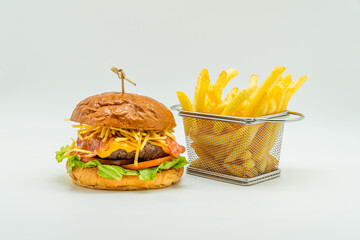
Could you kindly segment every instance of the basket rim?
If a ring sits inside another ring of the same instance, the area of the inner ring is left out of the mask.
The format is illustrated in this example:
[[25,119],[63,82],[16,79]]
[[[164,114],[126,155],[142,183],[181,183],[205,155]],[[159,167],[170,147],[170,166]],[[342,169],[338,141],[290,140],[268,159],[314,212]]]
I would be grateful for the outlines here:
[[182,110],[181,105],[177,104],[179,105],[174,105],[169,108],[174,111],[178,111],[179,116],[197,118],[201,119],[217,121],[221,121],[233,123],[250,124],[255,124],[267,122],[293,122],[302,120],[306,117],[302,113],[291,111],[287,111],[279,113],[267,115],[259,117],[254,118],[242,117],[231,116],[199,112]]

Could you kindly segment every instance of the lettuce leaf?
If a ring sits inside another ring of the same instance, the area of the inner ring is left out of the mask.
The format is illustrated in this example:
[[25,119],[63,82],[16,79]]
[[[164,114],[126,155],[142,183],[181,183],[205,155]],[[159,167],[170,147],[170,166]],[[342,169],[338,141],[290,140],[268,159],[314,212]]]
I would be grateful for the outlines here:
[[153,180],[156,176],[157,171],[158,173],[158,167],[152,167],[150,168],[149,168],[138,170],[139,174],[139,178],[142,180]]
[[56,154],[56,156],[55,157],[58,163],[62,162],[64,159],[68,157],[68,156],[65,155],[65,153],[69,150],[70,146],[68,145],[61,147],[60,150],[55,152]]
[[101,163],[100,162],[96,160],[90,161],[86,163],[82,162],[80,157],[77,155],[73,155],[75,156],[69,156],[68,158],[68,162],[67,173],[71,173],[74,166],[75,167],[79,167],[83,169],[84,168],[92,167],[96,167],[100,164],[101,166]]
[[146,168],[147,169],[138,170],[139,174],[140,172],[139,178],[142,180],[152,180],[156,177],[156,173],[162,171],[160,170],[169,169],[172,167],[177,168],[175,169],[180,168],[188,164],[188,161],[182,156],[181,156],[177,158],[173,158],[172,161],[166,161],[156,167]]
[[160,172],[165,169],[169,169],[172,167],[177,169],[182,167],[188,164],[188,162],[185,158],[181,156],[177,158],[173,158],[172,161],[168,161],[164,162],[158,166],[144,169],[140,170],[133,170],[125,169],[119,166],[113,165],[105,165],[101,164],[98,160],[93,160],[86,163],[82,162],[79,156],[75,155],[73,156],[65,155],[69,148],[69,146],[65,146],[60,149],[56,154],[55,159],[60,163],[66,158],[68,158],[68,163],[67,172],[71,173],[74,167],[86,168],[93,167],[98,167],[98,175],[105,178],[117,180],[121,180],[123,175],[131,175],[138,176],[142,180],[153,180],[158,172]]
[[117,180],[121,180],[123,175],[126,175],[125,169],[119,166],[111,165],[99,165],[98,168],[98,175],[105,178]]
[[176,169],[183,167],[188,164],[190,163],[186,160],[186,158],[182,156],[179,156],[179,158],[177,158],[177,161],[172,167]]
[[128,169],[124,169],[125,171],[125,175],[139,175],[138,171]]

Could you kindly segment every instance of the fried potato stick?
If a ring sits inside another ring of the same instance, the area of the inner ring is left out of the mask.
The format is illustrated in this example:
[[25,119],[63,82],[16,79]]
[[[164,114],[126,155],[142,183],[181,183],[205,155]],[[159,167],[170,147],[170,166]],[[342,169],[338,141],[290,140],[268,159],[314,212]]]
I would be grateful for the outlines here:
[[193,105],[194,103],[194,110],[199,112],[203,112],[204,111],[205,99],[210,82],[208,71],[207,69],[203,69],[198,78],[197,85],[195,89],[195,93],[194,100]]
[[245,112],[246,117],[253,117],[256,109],[258,105],[259,104],[266,93],[280,77],[286,69],[285,67],[279,66],[274,69],[261,85],[261,86],[257,88],[253,95]]

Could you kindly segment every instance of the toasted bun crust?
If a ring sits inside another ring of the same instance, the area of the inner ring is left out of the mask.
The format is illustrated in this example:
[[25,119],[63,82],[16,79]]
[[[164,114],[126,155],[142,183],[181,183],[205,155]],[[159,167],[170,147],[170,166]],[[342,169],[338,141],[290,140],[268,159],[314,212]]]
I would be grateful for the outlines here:
[[93,126],[101,126],[130,129],[145,130],[150,130],[173,129],[176,125],[173,115],[167,107],[161,103],[149,97],[131,93],[109,92],[91,96],[81,101],[74,110],[70,119],[75,122],[86,124]]
[[69,175],[76,184],[84,187],[96,189],[125,191],[136,190],[154,189],[167,187],[178,182],[183,174],[184,168],[175,169],[173,168],[166,170],[164,170],[157,174],[155,178],[151,181],[147,180],[140,180],[138,176],[123,176],[120,181],[101,177],[97,174],[98,169],[97,167],[91,168],[86,168],[82,169],[77,167],[74,167]]

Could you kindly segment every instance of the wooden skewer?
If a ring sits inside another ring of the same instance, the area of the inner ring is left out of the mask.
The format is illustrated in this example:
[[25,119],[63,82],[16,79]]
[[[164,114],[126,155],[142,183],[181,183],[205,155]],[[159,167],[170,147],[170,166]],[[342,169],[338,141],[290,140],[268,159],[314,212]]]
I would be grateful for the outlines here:
[[124,82],[124,80],[126,80],[135,86],[136,86],[136,83],[132,81],[128,78],[126,76],[124,71],[122,70],[124,69],[119,69],[115,67],[112,67],[111,70],[112,71],[117,74],[120,79],[121,79],[122,83],[122,93],[125,93]]

